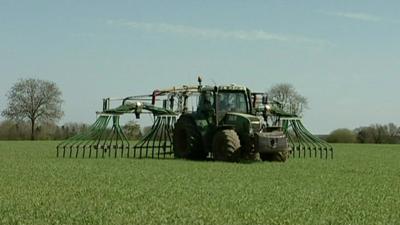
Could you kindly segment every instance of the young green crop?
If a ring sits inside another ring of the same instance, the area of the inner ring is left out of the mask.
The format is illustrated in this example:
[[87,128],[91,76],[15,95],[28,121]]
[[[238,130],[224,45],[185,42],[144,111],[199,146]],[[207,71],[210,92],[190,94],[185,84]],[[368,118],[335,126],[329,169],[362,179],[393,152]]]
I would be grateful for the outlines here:
[[213,162],[200,162],[169,159],[165,160],[113,158],[99,159],[85,159],[55,158],[55,142],[0,142],[0,224],[400,224],[400,190],[400,145],[335,145],[335,160],[309,159],[290,159],[285,163],[260,163],[244,164]]

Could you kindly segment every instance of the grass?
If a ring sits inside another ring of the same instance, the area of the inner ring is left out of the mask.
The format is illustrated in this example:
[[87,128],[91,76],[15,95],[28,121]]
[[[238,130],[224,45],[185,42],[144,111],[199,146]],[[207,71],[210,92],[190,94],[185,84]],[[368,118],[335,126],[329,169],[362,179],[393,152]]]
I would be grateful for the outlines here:
[[216,162],[196,162],[181,160],[121,159],[64,159],[55,157],[55,147],[58,142],[0,142],[0,224],[400,224],[400,145],[335,145],[335,160],[305,159],[291,159],[285,163],[265,163],[239,164]]

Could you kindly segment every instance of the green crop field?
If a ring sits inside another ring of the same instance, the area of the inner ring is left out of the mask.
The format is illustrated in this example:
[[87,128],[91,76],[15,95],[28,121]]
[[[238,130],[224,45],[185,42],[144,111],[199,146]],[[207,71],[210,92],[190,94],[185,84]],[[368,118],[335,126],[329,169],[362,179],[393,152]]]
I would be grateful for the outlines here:
[[212,162],[197,162],[180,160],[98,159],[64,159],[55,157],[55,147],[58,142],[0,142],[0,224],[7,224],[400,224],[400,145],[335,145],[335,160],[305,159],[291,159],[285,163],[261,163],[243,164]]

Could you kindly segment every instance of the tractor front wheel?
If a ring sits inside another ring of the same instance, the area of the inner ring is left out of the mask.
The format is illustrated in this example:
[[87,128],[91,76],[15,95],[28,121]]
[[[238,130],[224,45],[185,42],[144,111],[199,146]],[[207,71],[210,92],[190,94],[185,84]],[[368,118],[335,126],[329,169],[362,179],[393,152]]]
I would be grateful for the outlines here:
[[239,137],[235,131],[231,129],[224,129],[226,130],[221,130],[216,133],[213,139],[213,146],[214,158],[215,160],[233,162],[238,162],[240,158],[240,148],[241,146]]
[[189,116],[182,115],[175,124],[175,128],[173,132],[173,149],[175,158],[180,158],[196,160],[205,160],[207,155],[203,150],[202,146],[201,135],[198,131],[195,123],[193,119]]

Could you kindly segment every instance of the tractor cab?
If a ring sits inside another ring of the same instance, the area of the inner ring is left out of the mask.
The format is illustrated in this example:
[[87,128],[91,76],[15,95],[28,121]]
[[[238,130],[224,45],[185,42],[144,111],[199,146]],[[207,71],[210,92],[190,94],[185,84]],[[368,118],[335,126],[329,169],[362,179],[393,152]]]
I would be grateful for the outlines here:
[[216,99],[216,108],[222,113],[230,112],[245,113],[251,113],[251,107],[250,102],[248,96],[250,96],[249,94],[249,90],[244,87],[240,86],[232,85],[228,85],[230,86],[220,86],[217,88]]
[[245,92],[241,91],[219,91],[217,95],[217,102],[216,100],[217,105],[216,106],[218,110],[217,110],[220,114],[220,119],[225,113],[230,112],[244,113],[248,113],[250,112],[248,102],[246,98]]
[[228,113],[234,113],[251,114],[252,110],[250,95],[250,91],[244,87],[240,86],[232,85],[227,86],[211,87],[201,87],[200,94],[198,104],[197,111],[206,115],[215,117],[216,122],[220,122],[224,117]]

